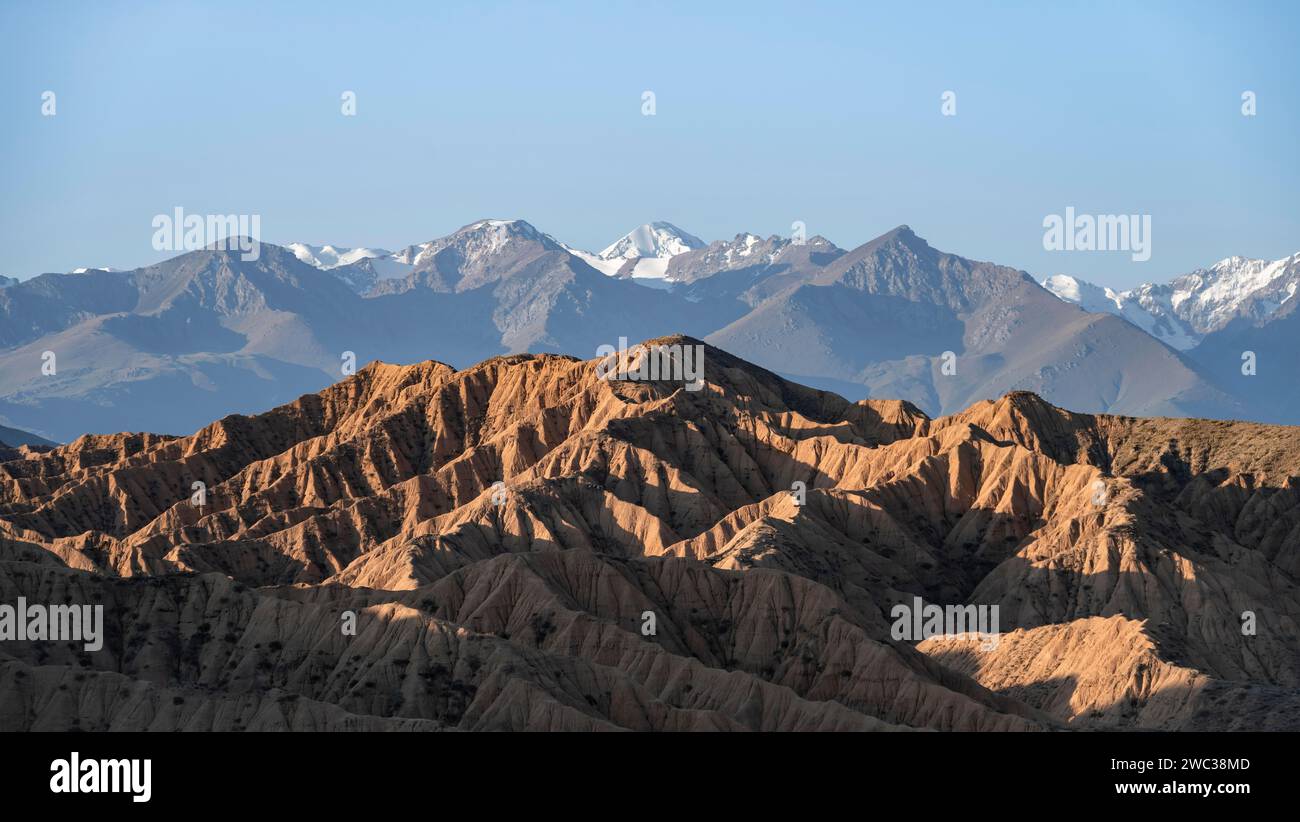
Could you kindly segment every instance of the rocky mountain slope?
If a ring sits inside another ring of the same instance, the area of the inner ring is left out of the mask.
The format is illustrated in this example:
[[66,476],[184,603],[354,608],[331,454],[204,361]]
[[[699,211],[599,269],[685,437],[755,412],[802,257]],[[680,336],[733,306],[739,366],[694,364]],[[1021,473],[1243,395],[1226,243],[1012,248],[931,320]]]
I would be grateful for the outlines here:
[[55,443],[25,431],[0,425],[0,446],[9,446],[14,447],[24,445],[47,446],[53,446]]
[[1235,397],[1251,420],[1296,423],[1300,388],[1300,361],[1294,355],[1298,332],[1296,291],[1300,284],[1300,252],[1276,261],[1231,257],[1161,284],[1147,284],[1119,293],[1060,274],[1049,278],[1042,284],[1064,301],[1081,305],[1086,311],[1115,313],[1180,352],[1206,380]]
[[369,259],[324,270],[305,263],[291,250],[263,242],[257,260],[245,261],[237,251],[201,250],[130,272],[94,271],[77,276],[46,274],[0,292],[0,380],[0,422],[66,442],[86,432],[142,429],[188,434],[219,414],[255,412],[320,389],[341,377],[352,360],[356,369],[375,359],[412,362],[434,349],[459,366],[511,351],[586,351],[622,335],[645,337],[662,332],[666,317],[684,318],[669,297],[605,277],[524,222],[481,221],[441,239],[394,254],[409,262],[404,271],[377,276]]
[[1300,284],[1300,251],[1288,257],[1273,261],[1235,256],[1178,277],[1165,284],[1145,284],[1123,292],[1116,292],[1064,275],[1055,275],[1046,279],[1042,284],[1063,300],[1081,305],[1091,311],[1105,311],[1124,317],[1180,350],[1193,349],[1208,335],[1223,329],[1237,320],[1257,324],[1266,322],[1290,302]]
[[[1293,300],[1282,303],[1262,325],[1239,316],[1185,352],[1160,326],[1123,321],[1099,304],[1069,305],[1042,288],[1025,272],[936,250],[904,225],[847,252],[819,236],[802,241],[744,233],[706,245],[667,223],[645,225],[599,255],[577,251],[522,220],[479,220],[443,237],[390,252],[375,249],[262,243],[258,260],[244,261],[240,253],[205,249],[133,271],[91,270],[78,275],[47,274],[0,290],[0,423],[58,441],[124,429],[189,434],[214,417],[265,409],[322,388],[370,361],[415,362],[433,351],[458,368],[501,354],[555,352],[592,356],[601,346],[673,333],[693,334],[793,379],[856,399],[870,396],[906,399],[932,415],[956,412],[979,400],[1026,389],[1079,411],[1300,422],[1295,395]],[[1261,354],[1257,372],[1243,380],[1242,350]]]
[[1035,283],[1025,272],[989,263],[973,261],[934,249],[904,225],[850,252],[820,254],[820,266],[801,265],[792,277],[782,272],[780,282],[749,297],[752,306],[737,319],[706,336],[708,341],[791,377],[858,396],[903,397],[930,411],[956,411],[975,401],[1013,390],[1032,390],[1059,403],[1084,410],[1122,410],[1127,413],[1225,417],[1248,416],[1233,397],[1206,378],[1193,364],[1135,327],[1108,314],[1089,313],[1063,303]]
[[[705,349],[703,389],[690,392],[677,380],[602,379],[606,362],[549,354],[500,356],[462,370],[428,361],[406,366],[373,363],[327,389],[255,416],[228,416],[186,437],[133,434],[83,437],[56,449],[0,452],[0,600],[105,605],[105,648],[89,653],[76,643],[33,641],[0,644],[0,729],[40,729],[1017,730],[1075,728],[1300,727],[1300,589],[1300,442],[1294,429],[1239,423],[1084,415],[1061,410],[1024,391],[933,420],[908,402],[846,399],[790,382],[714,347]],[[998,605],[1002,637],[990,651],[949,636],[918,643],[893,638],[893,608],[920,598],[933,605]]]

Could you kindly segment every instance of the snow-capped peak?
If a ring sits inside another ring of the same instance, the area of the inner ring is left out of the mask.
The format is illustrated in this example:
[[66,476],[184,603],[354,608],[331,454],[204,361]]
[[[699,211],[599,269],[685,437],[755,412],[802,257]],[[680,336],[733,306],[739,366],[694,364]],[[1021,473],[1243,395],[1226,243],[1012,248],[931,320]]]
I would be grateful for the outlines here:
[[691,250],[704,247],[705,243],[698,238],[667,222],[655,222],[641,225],[606,248],[596,256],[604,260],[648,258],[666,259]]
[[379,258],[391,256],[391,252],[383,249],[337,247],[329,244],[319,246],[302,243],[290,243],[287,247],[299,260],[312,266],[326,270],[340,266],[353,264],[363,259]]
[[1127,320],[1171,347],[1180,350],[1189,350],[1200,342],[1201,336],[1177,315],[1169,300],[1170,287],[1166,285],[1143,285],[1131,290],[1120,292],[1066,275],[1057,274],[1049,277],[1042,282],[1043,287],[1064,301],[1076,304],[1087,311],[1095,313],[1109,313]]
[[1178,313],[1199,329],[1206,331],[1219,329],[1240,314],[1255,320],[1261,319],[1272,313],[1293,294],[1300,275],[1300,252],[1288,257],[1273,261],[1235,256],[1223,259],[1206,269],[1199,269],[1172,281],[1171,303]]
[[524,220],[516,219],[512,220],[484,219],[467,225],[450,235],[427,245],[416,259],[416,265],[426,256],[448,247],[455,247],[468,258],[495,254],[513,242],[539,242],[545,247],[556,249],[561,247],[559,243]]
[[1257,321],[1266,319],[1293,297],[1300,284],[1300,256],[1300,252],[1280,260],[1271,261],[1234,256],[1177,278],[1166,284],[1144,284],[1129,290],[1117,292],[1065,275],[1054,275],[1044,280],[1042,286],[1063,300],[1074,303],[1091,312],[1108,312],[1124,318],[1176,349],[1187,350],[1195,347],[1206,334],[1220,329],[1237,317]]
[[621,258],[606,260],[592,253],[561,243],[561,247],[566,251],[607,276],[615,276],[627,261]]
[[485,219],[469,224],[455,233],[460,234],[467,232],[482,234],[488,234],[500,237],[519,237],[538,240],[545,238],[551,239],[526,221],[519,219],[508,220],[492,219]]
[[425,256],[427,251],[433,246],[434,242],[427,242],[410,246],[392,255],[392,259],[403,264],[413,266]]
[[1048,277],[1041,285],[1063,300],[1077,304],[1091,312],[1111,312],[1122,308],[1125,295],[1118,293],[1109,288],[1099,286],[1068,275],[1059,274]]
[[399,254],[395,254],[384,249],[362,247],[352,248],[330,245],[313,245],[302,243],[291,243],[286,246],[298,260],[322,270],[333,273],[357,293],[364,294],[380,280],[399,279],[406,277],[412,265]]

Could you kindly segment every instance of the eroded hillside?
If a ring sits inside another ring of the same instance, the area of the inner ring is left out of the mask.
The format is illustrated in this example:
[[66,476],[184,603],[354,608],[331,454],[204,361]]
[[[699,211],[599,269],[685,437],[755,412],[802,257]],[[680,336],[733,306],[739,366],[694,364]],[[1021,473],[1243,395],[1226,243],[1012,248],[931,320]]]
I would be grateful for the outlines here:
[[[128,434],[84,437],[57,449],[0,450],[0,600],[105,605],[104,649],[41,640],[0,642],[0,729],[491,729],[1018,730],[1076,728],[1300,728],[1300,446],[1295,429],[1239,423],[1076,415],[1019,392],[934,421],[906,402],[845,399],[794,384],[709,346],[699,392],[671,380],[602,380],[597,362],[554,355],[501,356],[460,372],[439,363],[373,364],[334,386],[258,416],[229,416],[187,437]],[[993,650],[959,638],[895,641],[890,611],[918,596],[928,603],[998,605],[1002,638]]]

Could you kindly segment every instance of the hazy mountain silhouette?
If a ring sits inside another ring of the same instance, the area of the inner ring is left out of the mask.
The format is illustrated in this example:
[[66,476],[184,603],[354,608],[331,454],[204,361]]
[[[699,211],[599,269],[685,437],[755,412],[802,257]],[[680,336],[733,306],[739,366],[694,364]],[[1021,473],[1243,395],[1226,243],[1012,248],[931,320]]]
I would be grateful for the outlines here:
[[[657,267],[656,287],[592,266],[603,259],[570,249],[522,220],[480,220],[446,236],[382,256],[329,256],[326,270],[302,261],[331,246],[283,248],[263,242],[258,260],[246,261],[238,251],[201,250],[141,269],[45,275],[0,290],[0,421],[62,441],[87,433],[146,429],[184,435],[223,413],[260,411],[339,380],[350,351],[358,367],[374,359],[413,363],[435,352],[457,367],[502,353],[550,351],[591,355],[602,345],[678,332],[694,333],[777,372],[857,398],[872,396],[905,398],[931,414],[946,413],[1011,390],[1030,390],[1080,411],[1299,421],[1284,367],[1272,367],[1245,384],[1227,368],[1247,342],[1269,352],[1268,363],[1295,337],[1285,311],[1254,331],[1230,323],[1194,352],[1179,352],[1110,313],[1089,313],[1056,298],[1023,272],[934,250],[905,225],[848,252],[817,236],[803,242],[746,234],[698,248],[663,231],[640,245],[682,252],[650,259]],[[43,367],[51,354],[58,366],[52,375]]]

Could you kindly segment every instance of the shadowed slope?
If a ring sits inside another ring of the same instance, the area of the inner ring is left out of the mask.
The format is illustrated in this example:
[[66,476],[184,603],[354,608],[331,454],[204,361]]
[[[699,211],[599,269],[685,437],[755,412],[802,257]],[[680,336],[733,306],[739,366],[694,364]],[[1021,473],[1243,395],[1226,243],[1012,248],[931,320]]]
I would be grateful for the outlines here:
[[[485,728],[1016,729],[1050,727],[1099,712],[1112,727],[1184,727],[1207,703],[1171,699],[1162,682],[1218,694],[1264,687],[1290,700],[1300,681],[1295,624],[1300,617],[1300,499],[1292,476],[1300,466],[1293,430],[1241,424],[1071,414],[1022,391],[934,421],[906,402],[845,399],[794,384],[709,346],[700,391],[678,381],[601,379],[599,362],[554,355],[501,356],[460,371],[432,361],[404,367],[375,363],[332,387],[255,417],[229,416],[188,437],[90,436],[45,453],[27,449],[0,460],[0,578],[12,596],[109,604],[108,650],[82,657],[46,643],[14,643],[0,678],[32,708],[9,726],[178,727],[436,727]],[[966,657],[935,639],[916,649],[891,637],[892,609],[917,597],[936,605],[998,604],[1005,638],[997,650]],[[87,714],[44,697],[21,680],[51,682],[49,667],[85,668],[97,700],[124,687],[120,676],[151,683],[131,720],[108,708]],[[1035,662],[1042,631],[1064,632],[1055,663]],[[1129,654],[1090,634],[1118,619]],[[164,698],[200,699],[200,714],[167,709]],[[343,611],[357,614],[357,635],[340,632]],[[1257,633],[1240,632],[1242,611],[1256,615]],[[1140,678],[1154,664],[1170,672],[1157,682]],[[1068,678],[1088,687],[1045,693]],[[699,343],[681,337],[656,341],[673,347]],[[202,506],[192,501],[193,482],[203,482]],[[1268,720],[1287,727],[1285,710]]]

